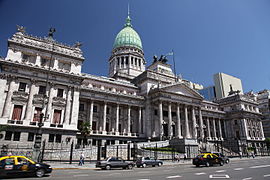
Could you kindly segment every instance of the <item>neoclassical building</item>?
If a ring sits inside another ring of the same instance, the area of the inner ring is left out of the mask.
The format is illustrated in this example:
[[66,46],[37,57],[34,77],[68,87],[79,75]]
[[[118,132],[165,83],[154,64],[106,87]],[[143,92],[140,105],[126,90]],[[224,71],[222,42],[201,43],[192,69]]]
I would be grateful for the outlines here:
[[[205,100],[203,96],[198,93],[199,85],[176,76],[173,72],[170,64],[168,64],[165,56],[155,57],[147,68],[141,38],[132,26],[130,17],[128,15],[124,27],[116,36],[111,55],[108,61],[109,65],[109,76],[107,77],[93,75],[80,72],[84,59],[79,42],[72,46],[62,44],[53,39],[52,34],[47,38],[41,38],[28,35],[23,27],[18,27],[18,31],[8,40],[8,51],[5,58],[0,58],[1,69],[0,90],[0,125],[8,125],[2,133],[0,144],[34,144],[40,118],[40,114],[44,114],[42,130],[42,139],[49,144],[58,144],[69,145],[72,141],[81,145],[83,138],[79,130],[83,122],[89,122],[91,129],[90,135],[87,136],[87,143],[93,146],[106,143],[106,145],[159,140],[191,140],[196,143],[217,142],[225,142],[236,143],[240,141],[253,146],[259,147],[264,139],[260,113],[256,101],[249,97],[236,92],[227,97],[215,102]],[[179,141],[185,145],[185,141]]]

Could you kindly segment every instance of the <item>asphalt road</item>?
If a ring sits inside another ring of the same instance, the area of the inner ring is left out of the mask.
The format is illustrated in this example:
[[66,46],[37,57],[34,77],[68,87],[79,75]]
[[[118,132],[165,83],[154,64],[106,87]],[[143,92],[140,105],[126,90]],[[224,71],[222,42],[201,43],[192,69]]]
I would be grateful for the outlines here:
[[[168,165],[160,167],[135,168],[131,170],[124,170],[120,169],[110,170],[88,170],[84,169],[62,170],[54,170],[51,176],[41,178],[47,180],[51,179],[54,180],[67,180],[71,179],[82,180],[144,180],[153,180],[176,179],[191,180],[222,179],[247,180],[257,180],[270,179],[270,158],[262,159],[254,159],[245,159],[234,161],[230,163],[223,166],[203,167],[198,168],[192,165]],[[28,180],[34,179],[38,178],[18,178]]]

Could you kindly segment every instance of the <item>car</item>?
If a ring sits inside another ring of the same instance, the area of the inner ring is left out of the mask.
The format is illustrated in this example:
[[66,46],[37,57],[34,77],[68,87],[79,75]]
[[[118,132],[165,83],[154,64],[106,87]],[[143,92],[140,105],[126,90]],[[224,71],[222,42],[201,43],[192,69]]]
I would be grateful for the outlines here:
[[139,157],[136,162],[136,166],[139,167],[143,167],[145,168],[147,166],[154,166],[152,167],[156,166],[160,166],[164,164],[163,163],[161,160],[154,159],[156,158],[146,157]]
[[0,177],[5,177],[19,175],[34,175],[38,177],[41,177],[52,172],[52,168],[50,165],[43,163],[39,163],[32,160],[24,156],[2,156],[4,157],[0,157]]
[[112,168],[116,168],[131,169],[134,167],[134,163],[130,161],[126,161],[119,157],[109,157],[102,161],[98,161],[96,164],[96,167],[99,168],[109,170]]
[[219,152],[214,152],[212,153],[216,155],[221,158],[222,158],[225,163],[228,164],[230,161],[229,157],[225,156],[225,155]]
[[213,166],[215,164],[220,164],[218,165],[222,166],[224,165],[224,161],[220,156],[219,158],[216,154],[210,153],[202,153],[204,154],[199,154],[197,157],[193,158],[193,165],[197,165],[195,166],[198,167],[201,165],[205,165],[206,167]]

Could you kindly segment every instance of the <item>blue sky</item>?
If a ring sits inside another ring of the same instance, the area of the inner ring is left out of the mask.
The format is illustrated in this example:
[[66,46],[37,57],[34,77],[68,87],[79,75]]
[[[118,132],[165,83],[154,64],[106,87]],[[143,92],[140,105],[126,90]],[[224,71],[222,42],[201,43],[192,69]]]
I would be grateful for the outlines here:
[[133,27],[139,34],[142,40],[146,60],[148,66],[152,61],[153,54],[159,55],[168,53],[173,49],[175,53],[176,69],[184,78],[203,85],[208,86],[213,84],[213,73],[224,72],[242,79],[244,91],[258,91],[270,87],[270,0],[170,0],[166,1],[162,0],[90,0],[59,0],[55,1],[51,0],[42,1],[30,0],[0,0],[0,56],[6,57],[7,47],[7,41],[16,31],[16,25],[25,26],[28,34],[45,37],[50,27],[56,27],[55,40],[71,45],[78,41],[83,43],[82,49],[85,57],[83,72],[98,75],[108,76],[108,60],[110,56],[114,39],[123,26],[127,15],[127,6],[129,2]]

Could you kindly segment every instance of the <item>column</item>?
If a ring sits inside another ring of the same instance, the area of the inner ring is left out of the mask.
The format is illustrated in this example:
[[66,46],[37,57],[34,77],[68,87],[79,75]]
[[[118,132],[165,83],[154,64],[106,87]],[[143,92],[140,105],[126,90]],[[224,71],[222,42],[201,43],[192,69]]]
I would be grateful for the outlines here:
[[10,117],[10,113],[12,105],[11,99],[13,94],[13,92],[15,89],[15,78],[13,77],[11,78],[10,79],[9,87],[5,102],[3,114],[3,117],[8,118]]
[[162,127],[163,121],[163,110],[162,103],[160,100],[159,105],[159,124],[160,130],[159,135],[161,140],[162,138],[164,133],[163,132],[163,125]]
[[177,136],[178,138],[182,138],[181,131],[181,123],[180,108],[178,103],[177,105]]
[[216,122],[214,117],[213,120],[213,132],[214,134],[213,133],[214,136],[215,141],[217,138],[216,126]]
[[71,103],[71,87],[68,87],[67,91],[66,100],[65,115],[64,124],[69,124],[70,118]]
[[250,139],[248,138],[250,138],[248,134],[247,124],[246,123],[246,119],[242,119],[241,121],[243,125],[242,127],[244,128],[242,130],[244,138]]
[[116,135],[119,135],[119,104],[117,104],[116,109],[116,122],[115,127]]
[[168,135],[170,139],[173,135],[172,128],[172,121],[171,108],[171,104],[169,101],[168,108],[168,121],[169,119],[168,124]]
[[[45,111],[45,116],[46,118],[49,113],[48,122],[50,123],[52,122],[53,114],[52,107],[52,103],[54,95],[53,96],[54,86],[56,84],[50,83],[50,89],[48,95],[49,96],[45,96],[48,98],[48,102],[47,107]],[[47,93],[47,88],[46,91]],[[62,123],[61,121],[60,123]]]
[[138,117],[138,133],[141,134],[142,134],[142,116],[141,118],[142,114],[142,110],[140,106],[139,108]]
[[130,116],[131,109],[130,105],[128,105],[128,109],[127,114],[128,117],[127,122],[127,127],[128,125],[127,130],[128,135],[132,135],[130,134],[131,132],[130,126],[131,124],[131,114]]
[[79,91],[79,87],[74,87],[73,94],[72,105],[72,109],[71,107],[72,111],[70,121],[70,125],[72,125],[74,129],[77,129],[78,118],[79,106],[79,96],[80,92]]
[[184,105],[185,117],[185,138],[190,138],[190,134],[188,120],[188,112],[187,105]]
[[35,81],[33,80],[31,80],[31,84],[29,92],[28,100],[26,110],[25,116],[25,120],[29,122],[28,123],[27,125],[29,125],[29,123],[31,120],[32,113],[33,107],[32,103],[33,101],[34,91],[35,85]]
[[206,117],[207,125],[207,137],[210,141],[212,139],[211,135],[211,131],[210,124],[209,117]]
[[103,129],[103,134],[106,134],[106,117],[107,113],[106,115],[107,111],[107,104],[108,103],[104,102],[103,113],[103,126],[102,131]]
[[193,138],[196,139],[197,139],[197,135],[196,122],[195,108],[196,107],[192,106],[192,116],[193,130]]
[[258,138],[262,138],[264,141],[265,138],[262,124],[262,121],[259,121],[260,131],[261,137]]
[[95,101],[91,100],[90,105],[90,107],[89,111],[90,109],[89,114],[89,124],[92,130],[94,128],[92,127],[93,121],[93,108],[94,102]]
[[219,137],[221,141],[223,139],[222,134],[221,120],[220,118],[218,121],[219,127],[219,132],[220,136]]
[[204,137],[203,124],[202,114],[201,111],[201,106],[199,109],[199,119],[200,125],[199,123],[200,129],[200,136],[202,140]]

